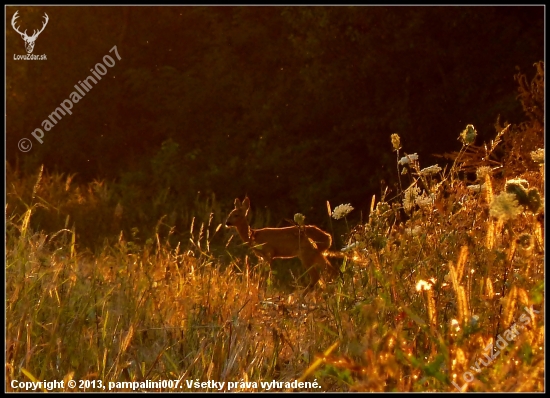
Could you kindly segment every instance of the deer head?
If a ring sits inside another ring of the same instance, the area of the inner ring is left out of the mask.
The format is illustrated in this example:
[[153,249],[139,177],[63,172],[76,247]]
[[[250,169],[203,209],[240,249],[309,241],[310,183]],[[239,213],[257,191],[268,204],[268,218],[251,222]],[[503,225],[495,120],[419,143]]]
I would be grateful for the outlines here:
[[244,222],[246,223],[246,218],[248,211],[250,207],[250,203],[248,197],[245,197],[242,203],[237,197],[234,202],[235,207],[228,217],[226,221],[226,226],[230,227],[232,226],[236,226]]
[[25,42],[25,47],[28,54],[32,53],[34,48],[35,42],[38,36],[44,29],[48,22],[49,18],[47,14],[44,16],[45,20],[41,29],[37,31],[36,29],[31,37],[26,34],[26,29],[24,32],[20,32],[18,28],[15,24],[16,20],[18,17],[18,12],[17,10],[13,17],[11,23],[15,31],[20,34],[22,38]]

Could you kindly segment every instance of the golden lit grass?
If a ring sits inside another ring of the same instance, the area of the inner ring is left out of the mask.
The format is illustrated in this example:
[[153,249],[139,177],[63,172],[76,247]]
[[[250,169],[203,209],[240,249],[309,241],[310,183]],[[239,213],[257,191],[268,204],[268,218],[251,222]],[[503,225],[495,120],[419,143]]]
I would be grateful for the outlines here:
[[[178,381],[180,387],[138,388],[145,391],[215,391],[211,388],[188,387],[187,383],[213,381],[240,383],[230,391],[266,391],[261,382],[316,381],[321,388],[301,388],[297,391],[544,391],[544,208],[538,205],[544,186],[543,167],[519,165],[512,177],[525,179],[525,189],[516,185],[512,196],[504,181],[491,175],[492,161],[483,164],[482,148],[470,146],[476,130],[468,125],[461,150],[449,171],[436,167],[420,169],[417,159],[404,160],[397,170],[408,170],[400,182],[401,190],[395,200],[373,199],[368,222],[355,226],[346,238],[349,250],[340,265],[344,277],[316,289],[303,300],[272,285],[258,266],[253,266],[240,245],[218,240],[220,214],[214,214],[213,201],[202,209],[198,220],[190,215],[190,240],[175,245],[159,232],[144,242],[134,237],[105,243],[95,254],[79,250],[78,230],[86,224],[87,234],[102,237],[104,223],[116,229],[123,212],[106,185],[96,182],[86,187],[71,187],[70,177],[46,175],[30,178],[8,175],[6,254],[6,374],[8,391],[23,391],[18,382],[66,381],[62,391],[102,391],[98,383]],[[518,145],[543,143],[533,138],[541,124],[534,123],[534,130],[524,123],[518,133],[508,126],[498,133],[513,154],[504,160],[517,157]],[[462,171],[477,168],[478,185],[468,187]],[[68,380],[88,380],[87,388],[69,388]],[[234,253],[229,265],[220,260],[219,253],[224,250]],[[69,208],[80,213],[75,222],[67,216]],[[406,222],[396,223],[403,210],[408,214]],[[393,136],[394,149],[399,153],[401,142]],[[533,132],[527,141],[516,134]],[[279,385],[275,390],[290,391],[289,386]],[[62,222],[65,228],[47,229]],[[282,273],[275,278],[290,278],[289,273]],[[512,174],[514,167],[501,173],[505,176]],[[114,390],[129,390],[126,385]]]
[[[10,220],[8,228],[6,280],[7,310],[7,357],[6,372],[10,391],[12,380],[29,381],[83,379],[108,381],[180,380],[178,391],[187,391],[185,380],[247,381],[258,382],[272,379],[290,381],[297,379],[316,353],[335,338],[325,333],[317,335],[316,329],[327,322],[327,308],[310,303],[301,308],[292,298],[265,298],[259,287],[259,275],[248,271],[238,272],[237,264],[225,268],[197,250],[181,252],[161,244],[140,246],[127,244],[123,239],[94,256],[76,252],[71,231],[65,230],[54,236],[29,232],[25,216],[21,223]],[[65,391],[82,391],[66,387]]]
[[[10,386],[11,381],[98,380],[102,382],[180,380],[179,391],[197,391],[186,387],[185,381],[248,381],[252,387],[235,390],[262,391],[261,381],[294,381],[305,375],[305,380],[317,380],[323,391],[456,391],[452,382],[471,391],[542,391],[544,382],[543,255],[542,227],[535,215],[525,211],[516,219],[501,223],[489,217],[485,195],[468,192],[459,182],[440,208],[418,210],[404,227],[388,226],[386,217],[374,210],[369,223],[350,235],[354,239],[369,238],[366,247],[343,261],[344,279],[319,288],[300,302],[297,294],[287,295],[271,287],[266,291],[265,275],[238,259],[224,267],[207,252],[206,228],[215,232],[214,226],[195,227],[195,239],[183,249],[160,242],[139,245],[122,239],[94,255],[77,251],[74,231],[66,229],[50,235],[29,230],[33,206],[19,218],[8,219],[6,279],[6,372],[9,391],[21,390]],[[526,308],[541,311],[491,363],[484,359],[485,348],[521,318]],[[469,370],[475,378],[467,384],[462,375]],[[322,353],[337,342],[337,347],[325,357]],[[480,357],[488,365],[480,367]],[[66,387],[64,391],[82,391]]]

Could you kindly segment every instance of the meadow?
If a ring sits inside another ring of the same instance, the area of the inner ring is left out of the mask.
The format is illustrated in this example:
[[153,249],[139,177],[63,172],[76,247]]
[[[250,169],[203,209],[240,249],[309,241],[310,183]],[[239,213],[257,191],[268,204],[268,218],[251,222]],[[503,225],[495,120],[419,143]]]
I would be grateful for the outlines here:
[[[543,65],[539,63],[538,74],[531,82],[518,78],[527,121],[518,125],[497,124],[494,141],[475,146],[476,128],[469,124],[457,139],[457,153],[447,154],[448,166],[428,165],[404,147],[414,150],[414,143],[403,143],[396,134],[387,138],[387,151],[395,151],[399,192],[385,192],[373,199],[365,221],[348,225],[347,216],[358,209],[327,203],[327,218],[347,232],[340,239],[344,247],[333,246],[329,259],[340,268],[341,277],[320,282],[305,298],[299,295],[308,278],[304,270],[291,261],[279,260],[275,271],[270,269],[222,225],[229,210],[210,198],[186,211],[187,239],[174,239],[169,214],[162,216],[147,238],[127,230],[91,249],[78,242],[88,236],[102,238],[106,229],[118,231],[126,216],[125,209],[112,198],[109,183],[73,184],[72,176],[50,173],[41,168],[33,175],[23,175],[8,165],[6,219],[6,391],[44,390],[63,391],[394,391],[438,392],[443,391],[544,391],[544,168]],[[262,225],[267,217],[259,210],[252,213],[253,225]]]

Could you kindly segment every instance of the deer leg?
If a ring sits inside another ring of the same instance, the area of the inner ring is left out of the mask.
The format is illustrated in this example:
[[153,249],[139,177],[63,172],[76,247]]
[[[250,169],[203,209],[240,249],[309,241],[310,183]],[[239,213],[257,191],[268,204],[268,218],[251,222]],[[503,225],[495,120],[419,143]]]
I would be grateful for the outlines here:
[[303,296],[307,295],[310,291],[312,291],[314,287],[320,278],[320,276],[315,263],[308,268],[308,273],[310,277],[310,282],[306,288],[303,293]]
[[322,256],[324,261],[325,268],[328,272],[331,278],[333,279],[342,275],[342,274],[339,268],[338,268],[334,265],[324,256]]
[[303,265],[310,277],[310,281],[308,285],[304,291],[302,295],[304,296],[312,290],[320,278],[318,266],[322,264],[320,264],[320,256],[324,261],[324,257],[311,245],[308,241],[302,248],[299,257]]

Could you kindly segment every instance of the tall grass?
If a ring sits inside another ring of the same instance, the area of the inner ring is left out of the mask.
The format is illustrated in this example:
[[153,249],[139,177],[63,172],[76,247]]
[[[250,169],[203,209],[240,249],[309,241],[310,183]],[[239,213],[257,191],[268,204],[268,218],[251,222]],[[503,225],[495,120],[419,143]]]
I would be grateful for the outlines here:
[[[235,383],[230,391],[292,391],[294,381],[316,382],[296,391],[544,391],[544,280],[543,171],[535,162],[509,179],[486,155],[485,162],[471,142],[475,129],[468,127],[461,136],[462,145],[451,168],[421,168],[418,157],[400,154],[401,144],[393,136],[402,188],[393,196],[374,197],[368,222],[354,226],[345,237],[346,247],[340,257],[341,279],[326,281],[303,299],[267,281],[293,278],[289,272],[270,277],[243,245],[221,230],[222,208],[211,198],[173,216],[162,217],[147,236],[127,228],[120,233],[124,209],[107,184],[97,182],[87,186],[71,186],[72,177],[46,174],[42,169],[33,178],[11,175],[8,185],[6,245],[6,374],[8,391],[24,391],[19,382],[64,381],[61,391],[107,391],[111,382],[115,392],[132,390],[122,382],[176,381],[180,384],[151,387],[135,385],[141,391],[229,391],[228,381]],[[107,236],[94,250],[79,245],[79,234]],[[509,126],[498,131],[498,137],[529,132],[529,125],[515,131]],[[224,386],[188,386],[188,382],[225,381]],[[89,381],[70,388],[68,380]],[[526,143],[516,137],[507,150],[515,152],[514,142]],[[180,233],[176,235],[173,222],[178,218]],[[86,224],[86,213],[98,226]],[[269,380],[283,383],[267,387]],[[88,225],[89,231],[81,231],[80,224]],[[68,218],[66,208],[76,211]],[[307,285],[300,278],[292,283]]]

